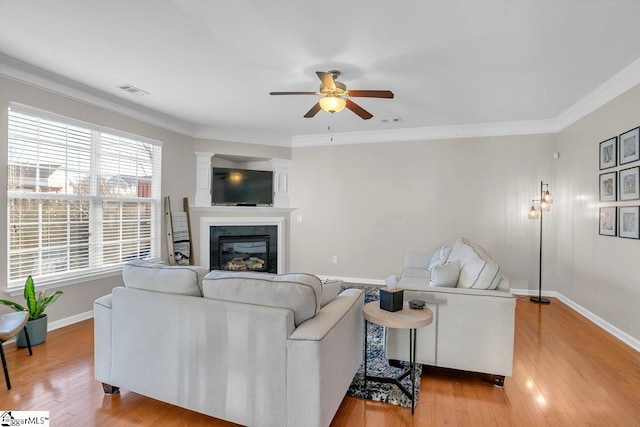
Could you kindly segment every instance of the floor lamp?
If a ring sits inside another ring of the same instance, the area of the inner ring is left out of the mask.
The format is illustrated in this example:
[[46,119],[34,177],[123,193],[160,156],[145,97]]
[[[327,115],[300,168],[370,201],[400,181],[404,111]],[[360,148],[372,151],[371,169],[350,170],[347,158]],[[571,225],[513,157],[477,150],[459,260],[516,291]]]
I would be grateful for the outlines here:
[[[540,219],[540,227],[539,258],[539,289],[538,296],[534,296],[530,298],[530,301],[541,304],[550,304],[550,300],[542,297],[541,291],[542,287],[542,251],[543,219],[543,211],[549,211],[551,203],[553,203],[553,198],[549,190],[549,184],[542,181],[540,183],[540,199],[533,199],[531,208],[528,214],[529,219]],[[534,203],[538,202],[538,208],[537,210]]]

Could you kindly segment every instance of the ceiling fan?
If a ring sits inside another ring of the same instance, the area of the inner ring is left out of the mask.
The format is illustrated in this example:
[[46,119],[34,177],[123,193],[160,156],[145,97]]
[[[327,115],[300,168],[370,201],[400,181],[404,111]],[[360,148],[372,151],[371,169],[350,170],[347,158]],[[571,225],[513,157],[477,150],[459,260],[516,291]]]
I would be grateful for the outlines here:
[[336,80],[340,75],[340,71],[335,70],[331,70],[327,72],[315,72],[321,81],[320,89],[316,92],[270,92],[270,95],[318,95],[322,97],[319,100],[304,116],[306,118],[314,117],[321,109],[330,113],[334,113],[342,111],[346,107],[366,121],[374,116],[348,98],[355,97],[382,98],[394,98],[393,92],[386,90],[347,90],[346,85]]

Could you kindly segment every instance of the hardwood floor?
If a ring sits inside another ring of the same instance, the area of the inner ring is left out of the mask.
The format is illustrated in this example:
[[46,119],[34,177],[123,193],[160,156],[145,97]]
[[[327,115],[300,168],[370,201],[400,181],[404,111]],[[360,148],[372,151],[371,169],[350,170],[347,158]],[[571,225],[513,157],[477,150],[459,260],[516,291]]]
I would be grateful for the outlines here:
[[[507,378],[503,389],[497,388],[473,374],[432,368],[425,369],[421,381],[422,392],[413,417],[409,409],[346,397],[331,426],[367,427],[410,426],[640,426],[640,354],[610,335],[555,299],[547,306],[536,305],[523,296],[517,303],[514,371],[513,377]],[[104,395],[100,384],[93,379],[93,324],[91,320],[50,332],[46,343],[35,347],[31,358],[26,349],[16,349],[15,343],[5,345],[13,388],[8,392],[0,379],[0,410],[46,410],[50,412],[52,426],[90,426],[94,425],[125,426],[135,425],[146,426],[232,426],[232,424],[147,398],[125,390],[118,395]]]

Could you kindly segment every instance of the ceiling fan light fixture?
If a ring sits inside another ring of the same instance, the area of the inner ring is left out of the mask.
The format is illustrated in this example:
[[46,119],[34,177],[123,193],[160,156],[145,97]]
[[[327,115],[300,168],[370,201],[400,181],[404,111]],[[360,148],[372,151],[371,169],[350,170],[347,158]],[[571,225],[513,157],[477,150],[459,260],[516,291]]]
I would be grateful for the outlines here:
[[329,113],[336,113],[341,111],[345,108],[346,104],[345,100],[341,98],[332,96],[326,96],[319,99],[319,104],[321,109]]

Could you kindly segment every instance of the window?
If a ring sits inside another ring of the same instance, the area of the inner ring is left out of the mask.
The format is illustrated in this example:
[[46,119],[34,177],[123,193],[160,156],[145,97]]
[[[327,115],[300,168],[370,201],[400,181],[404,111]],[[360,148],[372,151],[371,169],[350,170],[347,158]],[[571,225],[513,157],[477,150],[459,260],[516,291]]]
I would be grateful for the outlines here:
[[40,283],[85,276],[119,268],[127,260],[138,258],[160,258],[160,183],[161,147],[160,142],[130,135],[12,103],[8,117],[8,174],[7,185],[8,207],[8,287],[21,287],[29,273]]

